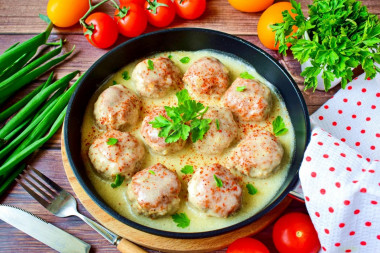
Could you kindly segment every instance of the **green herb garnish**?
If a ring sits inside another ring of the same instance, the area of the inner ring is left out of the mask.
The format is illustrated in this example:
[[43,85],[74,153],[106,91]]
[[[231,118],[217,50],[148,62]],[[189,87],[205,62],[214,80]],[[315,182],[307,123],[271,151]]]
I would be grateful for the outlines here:
[[127,81],[128,80],[131,78],[129,75],[128,71],[124,71],[122,74],[122,78]]
[[215,123],[216,123],[217,130],[220,130],[220,123],[218,119],[215,119]]
[[185,228],[189,226],[190,224],[190,220],[187,216],[186,213],[180,213],[178,214],[178,213],[171,216],[173,220],[177,225],[177,227]]
[[248,183],[246,186],[247,189],[249,194],[251,195],[255,195],[258,191],[251,183]]
[[[291,49],[295,58],[302,64],[310,59],[311,66],[306,68],[301,74],[305,79],[305,90],[311,88],[315,89],[318,83],[317,77],[321,72],[324,82],[325,90],[328,91],[331,86],[331,82],[337,78],[342,78],[341,85],[344,89],[348,82],[352,80],[353,74],[352,69],[361,65],[366,74],[366,78],[374,78],[380,70],[374,63],[380,63],[380,22],[377,14],[372,14],[368,13],[367,7],[362,5],[361,1],[349,0],[314,0],[312,5],[309,5],[309,14],[307,19],[301,9],[301,4],[291,0],[293,8],[291,12],[297,15],[293,18],[287,10],[282,13],[284,22],[275,24],[271,26],[272,30],[276,32],[275,39],[277,45],[279,42],[279,52],[285,55],[288,48],[287,42],[291,44]],[[298,28],[296,32],[292,34],[294,25]]]
[[288,129],[287,129],[282,117],[281,116],[277,116],[273,122],[272,121],[273,133],[277,136],[279,136],[284,134],[287,133]]
[[107,142],[108,145],[114,145],[118,143],[118,139],[114,138],[109,138]]
[[113,81],[113,84],[111,85],[117,85],[117,83],[114,79]]
[[242,72],[240,75],[241,78],[246,79],[254,79],[254,76],[253,76],[247,72]]
[[177,141],[181,138],[183,140],[187,140],[191,132],[191,139],[193,143],[198,140],[202,140],[205,133],[209,130],[211,121],[210,119],[203,119],[203,115],[207,112],[208,108],[202,104],[190,98],[188,91],[185,89],[176,93],[178,103],[178,107],[172,106],[174,107],[165,106],[165,111],[170,119],[160,115],[154,119],[155,120],[148,123],[154,128],[159,128],[161,129],[158,136],[164,138],[166,143],[172,143]]
[[155,172],[153,170],[149,170],[148,172],[153,175],[155,175]]
[[172,59],[172,55],[169,55],[168,58],[171,59]]
[[120,186],[123,182],[125,178],[125,176],[121,176],[120,174],[117,174],[113,183],[111,183],[111,187],[114,188],[116,188]]
[[186,64],[190,62],[190,58],[188,57],[184,57],[180,59],[180,62]]
[[150,59],[149,58],[147,62],[148,64],[148,69],[153,70],[154,70],[154,64],[152,60]]
[[218,188],[223,187],[223,183],[221,179],[219,178],[214,174],[213,176],[215,180],[217,187],[220,187]]
[[189,165],[185,165],[181,170],[182,173],[185,174],[192,174],[194,173],[193,166]]
[[242,92],[246,89],[246,86],[240,86],[236,88],[237,91]]

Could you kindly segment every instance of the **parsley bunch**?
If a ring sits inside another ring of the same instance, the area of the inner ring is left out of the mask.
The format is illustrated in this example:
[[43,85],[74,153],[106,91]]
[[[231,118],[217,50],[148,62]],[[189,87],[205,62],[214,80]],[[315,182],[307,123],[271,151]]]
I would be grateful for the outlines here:
[[[331,86],[331,81],[337,78],[342,78],[341,84],[344,89],[349,81],[351,81],[353,74],[352,69],[361,65],[366,74],[366,78],[374,78],[379,71],[380,73],[380,68],[374,65],[374,62],[380,63],[380,22],[377,15],[370,14],[365,6],[362,6],[361,2],[354,0],[314,0],[312,5],[309,5],[309,17],[308,19],[303,15],[300,4],[293,0],[290,1],[293,7],[292,13],[297,14],[294,19],[287,10],[282,13],[284,22],[275,24],[271,26],[272,30],[276,32],[275,40],[279,45],[279,52],[285,55],[288,48],[287,43],[292,45],[291,49],[295,58],[302,64],[308,60],[311,61],[312,66],[305,69],[301,74],[305,79],[305,90],[311,88],[315,89],[317,86],[317,77],[322,71],[322,77],[324,81],[325,90],[328,91]],[[293,26],[298,27],[298,30],[292,34]],[[305,33],[310,38],[305,37]]]
[[192,143],[198,140],[202,140],[205,133],[209,130],[211,121],[210,119],[203,119],[203,115],[207,112],[208,108],[203,105],[203,104],[191,99],[187,90],[184,89],[176,93],[176,95],[178,102],[178,106],[174,107],[165,106],[165,111],[170,119],[168,119],[162,115],[155,117],[154,121],[149,122],[153,128],[159,128],[161,129],[158,136],[165,138],[165,143],[172,143],[177,141],[181,138],[183,140],[187,140],[191,132]]

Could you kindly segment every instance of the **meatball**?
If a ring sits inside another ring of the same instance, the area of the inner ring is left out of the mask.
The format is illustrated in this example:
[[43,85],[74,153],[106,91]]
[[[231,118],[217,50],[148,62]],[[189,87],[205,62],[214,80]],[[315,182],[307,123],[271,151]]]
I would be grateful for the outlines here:
[[[188,185],[189,202],[198,209],[204,212],[209,216],[221,217],[226,218],[240,208],[242,197],[242,190],[236,177],[226,168],[218,164],[214,164],[209,166],[199,168],[193,175]],[[216,182],[218,178],[223,183],[219,188]]]
[[154,218],[168,214],[172,214],[178,210],[180,202],[179,194],[181,189],[181,184],[176,173],[166,168],[163,164],[157,163],[157,164],[143,170],[134,175],[131,182],[128,186],[127,192],[127,196],[131,203],[133,210],[139,214]]
[[[232,84],[225,94],[223,98],[223,102],[226,107],[230,108],[235,115],[243,121],[260,121],[265,120],[271,109],[271,102],[272,102],[270,89],[266,86],[258,81],[257,80],[245,79],[238,77]],[[239,87],[245,89],[239,92],[237,89]]]
[[145,150],[143,144],[136,138],[128,132],[122,132],[115,130],[110,130],[94,141],[94,143],[90,146],[88,154],[94,168],[100,175],[107,179],[113,180],[117,174],[120,174],[128,179],[140,168],[142,160],[145,154]]
[[194,62],[188,69],[184,75],[183,80],[187,89],[192,93],[196,95],[202,96],[206,95],[211,96],[218,98],[222,96],[227,89],[229,84],[228,69],[217,59],[213,57],[203,57]]
[[120,130],[124,130],[128,127],[136,124],[139,118],[139,114],[141,110],[142,104],[141,99],[123,85],[118,84],[111,86],[102,92],[98,98],[94,106],[94,115],[98,126],[103,129],[109,130],[113,129]]
[[267,131],[255,131],[243,139],[233,151],[231,156],[228,159],[228,167],[232,169],[236,169],[242,173],[251,177],[258,178],[265,178],[275,171],[276,168],[280,165],[284,152],[282,145],[276,137]]
[[158,136],[160,129],[158,128],[154,128],[149,122],[153,121],[157,116],[161,115],[169,119],[164,108],[160,107],[157,107],[144,118],[140,131],[143,138],[146,144],[156,153],[161,155],[165,155],[173,153],[178,151],[184,148],[186,141],[180,139],[176,142],[170,143],[166,143],[164,138]]
[[[157,57],[159,58],[146,59],[139,63],[137,65],[133,71],[132,76],[136,89],[137,93],[144,97],[153,98],[160,98],[166,96],[171,90],[176,88],[182,86],[181,75],[180,69],[167,57]],[[150,61],[154,64],[151,68],[149,65]]]
[[236,123],[230,110],[226,108],[210,107],[208,111],[204,114],[204,118],[211,119],[212,123],[210,124],[210,128],[204,136],[203,140],[199,140],[193,144],[197,152],[213,155],[220,154],[224,151],[224,149],[228,148],[232,142],[237,136],[238,132],[238,127]]

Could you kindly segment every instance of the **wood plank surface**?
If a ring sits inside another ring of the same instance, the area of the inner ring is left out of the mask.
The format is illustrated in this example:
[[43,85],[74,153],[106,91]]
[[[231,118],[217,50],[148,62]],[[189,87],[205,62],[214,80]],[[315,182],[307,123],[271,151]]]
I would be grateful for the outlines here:
[[[186,21],[177,17],[171,27],[198,27],[212,29],[236,35],[262,48],[286,67],[302,90],[303,86],[303,80],[300,76],[300,65],[290,54],[285,58],[274,51],[265,49],[258,39],[256,26],[261,13],[243,13],[234,9],[229,5],[227,0],[208,0],[206,13],[199,19],[192,21]],[[0,0],[0,53],[17,41],[23,41],[42,31],[46,28],[46,24],[37,17],[39,13],[45,14],[48,0],[36,0],[22,1]],[[59,218],[52,215],[40,205],[17,184],[13,184],[6,195],[0,199],[0,203],[14,205],[25,209],[39,216],[49,222],[92,245],[92,252],[117,252],[116,248],[108,243],[104,238],[81,221],[75,217],[65,218]],[[71,58],[54,69],[57,78],[59,78],[75,70],[85,71],[100,57],[108,51],[92,47],[83,36],[80,25],[65,29],[54,29],[50,40],[57,40],[61,38],[66,38],[68,42],[65,46],[66,51],[76,44],[76,52]],[[56,135],[28,160],[31,164],[56,181],[64,188],[73,193],[64,172],[61,158],[60,143],[60,130]],[[0,220],[0,252],[54,252],[50,248]],[[310,91],[303,92],[310,114],[315,111],[340,88],[337,87],[327,93],[318,91],[314,92]],[[273,224],[254,237],[267,245],[271,252],[277,252],[273,244],[271,235]],[[18,93],[1,109],[5,108],[43,82],[48,77],[45,75]],[[380,15],[380,0],[363,0],[369,11],[376,14]],[[285,212],[295,211],[306,212],[305,205],[294,200]],[[113,9],[108,4],[98,10],[113,14]],[[80,203],[78,207],[80,212],[90,217],[91,216]],[[307,6],[313,0],[301,0],[304,12]],[[124,42],[126,38],[120,36],[116,44]],[[158,30],[150,26],[146,32]]]

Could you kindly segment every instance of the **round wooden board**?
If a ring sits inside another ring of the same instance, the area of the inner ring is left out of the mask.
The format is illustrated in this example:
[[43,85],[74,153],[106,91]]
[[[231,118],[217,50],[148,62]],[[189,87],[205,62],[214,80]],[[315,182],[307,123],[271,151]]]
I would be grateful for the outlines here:
[[77,197],[92,216],[103,225],[117,234],[137,244],[152,249],[167,252],[208,252],[224,248],[230,244],[235,240],[239,238],[254,235],[262,230],[280,216],[281,214],[291,202],[291,198],[287,197],[278,205],[274,209],[258,220],[242,228],[218,236],[199,239],[179,239],[163,237],[143,232],[133,228],[115,219],[98,206],[86,193],[77,180],[69,163],[67,156],[63,139],[64,135],[62,131],[61,149],[63,165],[68,179]]

